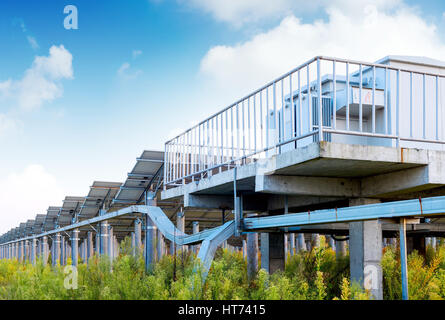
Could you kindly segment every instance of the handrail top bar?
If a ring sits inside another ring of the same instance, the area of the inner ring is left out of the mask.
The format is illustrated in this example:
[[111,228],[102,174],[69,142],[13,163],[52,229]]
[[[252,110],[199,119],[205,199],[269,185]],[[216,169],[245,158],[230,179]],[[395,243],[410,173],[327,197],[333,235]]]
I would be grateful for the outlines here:
[[322,60],[336,62],[353,64],[354,65],[360,65],[368,67],[373,67],[396,71],[398,71],[416,74],[421,74],[426,76],[441,77],[445,77],[445,75],[437,73],[425,72],[418,71],[405,68],[396,67],[384,64],[376,63],[372,63],[363,61],[332,57],[328,56],[319,55],[308,60],[302,64],[294,68],[288,72],[269,82],[258,89],[240,99],[221,110],[215,113],[178,135],[165,142],[165,145],[167,145],[176,139],[186,134],[192,130],[198,127],[240,103],[248,99],[285,78],[294,73],[300,70],[314,62],[318,60]]

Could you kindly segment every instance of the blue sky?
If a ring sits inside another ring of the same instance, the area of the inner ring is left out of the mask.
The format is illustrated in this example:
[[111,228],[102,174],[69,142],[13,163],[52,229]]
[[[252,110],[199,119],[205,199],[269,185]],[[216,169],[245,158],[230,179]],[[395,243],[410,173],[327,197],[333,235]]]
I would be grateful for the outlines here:
[[[389,54],[425,55],[445,61],[445,5],[443,1],[359,0],[352,2],[344,0],[315,0],[310,3],[298,0],[278,0],[273,2],[264,0],[134,0],[130,1],[106,0],[67,1],[63,0],[2,0],[0,7],[0,232],[6,231],[20,222],[41,213],[50,205],[60,205],[64,195],[85,195],[93,180],[122,181],[134,163],[134,159],[145,149],[162,149],[166,140],[274,77],[317,54],[325,54],[372,61]],[[79,30],[66,30],[63,25],[65,6],[71,4],[78,8]],[[24,104],[21,99],[28,98],[29,90],[37,93],[49,89],[50,97],[42,94],[35,103]],[[41,80],[50,87],[40,90]]]

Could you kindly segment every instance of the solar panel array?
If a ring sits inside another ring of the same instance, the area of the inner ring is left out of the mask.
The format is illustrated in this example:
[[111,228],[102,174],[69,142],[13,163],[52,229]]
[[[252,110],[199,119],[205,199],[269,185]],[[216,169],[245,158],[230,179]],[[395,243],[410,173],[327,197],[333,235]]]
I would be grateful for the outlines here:
[[[98,216],[102,209],[108,212],[114,211],[131,205],[144,204],[144,192],[161,190],[162,186],[164,151],[144,151],[136,160],[134,167],[128,174],[124,183],[117,182],[93,181],[87,196],[66,196],[61,206],[49,206],[45,214],[37,214],[34,220],[30,220],[0,236],[0,242],[3,242],[41,233]],[[221,210],[193,209],[187,211],[187,223],[186,228],[190,230],[192,221],[201,221],[201,229],[221,225]],[[109,222],[113,229],[114,234],[120,239],[130,234],[133,228],[135,217],[122,216]],[[176,214],[182,206],[182,202],[178,200],[161,201],[157,196],[157,203],[172,221],[176,219]],[[88,231],[95,230],[93,226],[88,226],[80,229],[80,236],[84,237]]]

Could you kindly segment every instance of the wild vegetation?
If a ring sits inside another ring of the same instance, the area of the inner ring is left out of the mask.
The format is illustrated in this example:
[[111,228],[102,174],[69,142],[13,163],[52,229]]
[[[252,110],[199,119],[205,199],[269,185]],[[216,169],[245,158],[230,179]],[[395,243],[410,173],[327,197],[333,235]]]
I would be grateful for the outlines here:
[[[111,265],[109,259],[95,257],[91,259],[88,265],[83,263],[78,266],[78,289],[65,289],[66,276],[63,266],[52,267],[39,261],[35,266],[21,263],[16,260],[0,260],[0,299],[164,299],[300,299],[338,299],[342,300],[359,299],[369,299],[369,294],[358,285],[349,281],[349,257],[337,259],[334,251],[326,246],[322,237],[321,247],[288,257],[285,270],[269,276],[262,268],[250,283],[247,278],[247,267],[241,253],[218,250],[205,284],[201,280],[202,275],[196,267],[196,258],[189,252],[179,253],[176,257],[165,256],[155,266],[152,272],[147,274],[144,268],[144,262],[141,256],[132,256],[127,241],[123,242],[120,255]],[[426,260],[415,252],[409,256],[409,290],[411,299],[445,299],[445,247],[439,245],[436,251],[428,246]],[[385,299],[401,299],[400,264],[398,257],[397,248],[385,247],[382,262]]]

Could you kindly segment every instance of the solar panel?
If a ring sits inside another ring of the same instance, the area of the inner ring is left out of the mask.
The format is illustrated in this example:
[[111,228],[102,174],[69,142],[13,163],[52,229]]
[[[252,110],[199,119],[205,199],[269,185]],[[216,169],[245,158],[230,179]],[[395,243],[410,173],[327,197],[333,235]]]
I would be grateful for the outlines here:
[[164,161],[164,152],[160,151],[149,151],[147,150],[142,153],[140,157],[136,159],[136,164],[128,175],[126,180],[120,189],[113,201],[113,205],[118,206],[135,204],[143,197],[143,193],[152,181],[155,176],[160,172]]
[[122,183],[115,182],[111,182],[95,181],[91,187],[89,192],[83,203],[80,208],[78,216],[79,220],[89,219],[99,214],[99,209],[104,206],[108,208],[112,200],[116,195],[120,188]]

